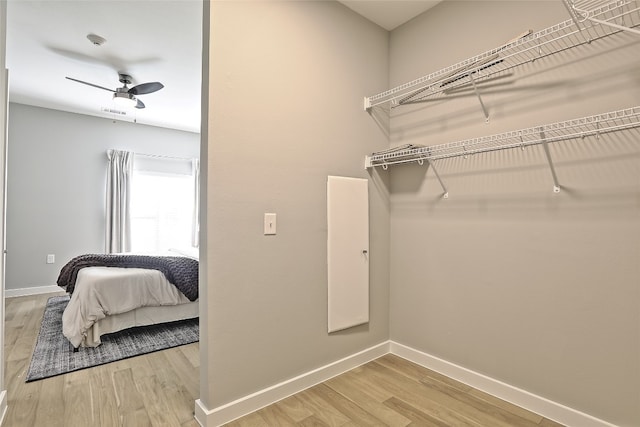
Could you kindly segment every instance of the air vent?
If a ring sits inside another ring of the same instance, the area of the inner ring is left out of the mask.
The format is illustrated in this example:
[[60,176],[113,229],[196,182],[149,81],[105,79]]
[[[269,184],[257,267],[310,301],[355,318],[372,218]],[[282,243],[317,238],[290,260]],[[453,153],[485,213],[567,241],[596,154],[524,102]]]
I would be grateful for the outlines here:
[[101,110],[103,112],[124,116],[128,115],[127,114],[127,112],[108,107],[102,107]]

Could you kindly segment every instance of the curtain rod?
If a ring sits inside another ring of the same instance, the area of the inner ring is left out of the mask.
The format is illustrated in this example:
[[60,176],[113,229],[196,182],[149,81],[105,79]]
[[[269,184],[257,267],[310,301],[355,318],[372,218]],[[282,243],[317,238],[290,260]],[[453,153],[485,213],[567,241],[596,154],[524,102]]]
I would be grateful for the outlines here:
[[[197,157],[189,158],[185,157],[181,157],[162,155],[133,152],[134,155],[154,158],[158,158],[172,160],[187,161],[191,161],[195,159],[200,159]],[[114,150],[113,149],[109,149],[108,151],[107,149],[107,155],[109,158],[110,153]]]
[[153,154],[141,153],[134,152],[134,156],[135,155],[154,158],[159,158],[173,160],[187,161],[191,161],[199,158],[195,157],[191,158],[181,157],[162,155]]

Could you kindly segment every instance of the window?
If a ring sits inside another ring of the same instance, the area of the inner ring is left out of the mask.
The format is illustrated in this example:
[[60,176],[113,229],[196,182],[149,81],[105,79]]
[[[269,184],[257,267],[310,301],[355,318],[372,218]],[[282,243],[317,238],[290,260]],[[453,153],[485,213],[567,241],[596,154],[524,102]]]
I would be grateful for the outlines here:
[[[141,160],[136,155],[131,186],[131,251],[137,253],[162,253],[171,248],[188,248],[192,246],[194,225],[195,193],[195,182],[190,163],[188,172],[169,164],[164,166],[157,158],[152,162]],[[164,164],[172,160],[163,160]]]

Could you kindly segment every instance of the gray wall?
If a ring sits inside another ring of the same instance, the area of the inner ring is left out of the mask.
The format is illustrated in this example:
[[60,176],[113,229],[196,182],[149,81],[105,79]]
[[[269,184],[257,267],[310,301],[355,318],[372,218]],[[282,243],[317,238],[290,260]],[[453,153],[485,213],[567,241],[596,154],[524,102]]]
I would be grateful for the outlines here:
[[[54,285],[61,267],[71,258],[83,253],[104,252],[104,239],[105,215],[104,211],[107,161],[106,151],[111,148],[128,150],[140,153],[185,157],[199,157],[199,134],[104,119],[11,103],[9,109],[9,125],[7,199],[7,248],[6,289],[15,289]],[[46,254],[56,254],[55,264],[46,264]]]
[[[213,408],[388,340],[389,224],[387,190],[379,175],[370,179],[371,270],[370,293],[370,323],[328,336],[327,331],[327,254],[326,182],[328,174],[369,178],[362,165],[366,154],[389,146],[386,137],[362,109],[362,98],[368,93],[383,90],[388,82],[388,33],[336,2],[211,2],[210,55],[208,119],[208,170],[207,254],[206,265],[208,315],[204,329],[209,341],[201,344],[202,363],[207,365],[200,398],[207,408]],[[278,215],[278,235],[263,236],[263,213],[274,212]]]
[[[7,85],[8,77],[6,69],[6,2],[0,2],[0,106],[0,150],[2,150],[2,154],[0,154],[1,164],[5,165],[5,150],[7,141],[8,95]],[[4,372],[4,308],[5,306],[4,301],[0,306],[0,350],[0,381],[0,395],[6,395],[5,389]],[[0,256],[0,281],[4,277],[6,269],[4,256]],[[5,201],[5,174],[3,173],[1,178],[2,184],[0,193]],[[6,400],[0,398],[0,411],[4,412],[6,408]],[[3,208],[0,212],[0,224],[5,224],[5,212]],[[0,230],[0,242],[5,242],[5,231],[3,226]]]
[[[563,190],[554,195],[551,177],[541,146],[438,161],[438,171],[448,187],[450,196],[446,201],[432,171],[420,166],[391,167],[391,339],[613,423],[625,426],[640,425],[640,368],[640,168],[640,131],[634,130],[552,144],[551,151]],[[640,98],[640,37],[628,33],[586,45],[518,68],[513,74],[481,86],[491,117],[486,125],[479,104],[472,91],[418,106],[395,109],[391,119],[391,143],[440,144],[636,106]],[[561,2],[499,2],[448,1],[391,33],[390,64],[391,87],[501,45],[527,29],[540,30],[569,18]]]

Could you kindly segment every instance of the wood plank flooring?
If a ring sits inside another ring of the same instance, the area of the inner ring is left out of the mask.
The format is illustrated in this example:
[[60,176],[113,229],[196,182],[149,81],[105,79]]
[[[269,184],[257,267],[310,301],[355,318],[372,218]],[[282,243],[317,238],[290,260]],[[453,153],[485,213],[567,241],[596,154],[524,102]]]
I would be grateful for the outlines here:
[[[52,294],[6,299],[5,348],[6,371],[5,376],[9,406],[3,427],[114,427],[118,426],[133,427],[199,427],[193,416],[194,403],[199,394],[199,356],[197,343],[30,383],[24,382],[46,302]],[[559,424],[393,355],[387,355],[378,359],[232,422],[226,427],[291,426],[393,426],[422,426],[559,427]]]
[[364,426],[402,426],[449,427],[453,426],[494,427],[557,427],[561,425],[545,418],[393,355],[386,355],[382,357],[295,395],[227,424],[226,427],[295,426],[339,427]]
[[2,427],[112,427],[121,426],[142,427],[146,426],[199,427],[193,416],[195,401],[199,395],[199,353],[198,342],[183,346],[29,383],[24,381],[38,333],[47,299],[54,294],[7,298],[5,312],[5,385],[7,389],[8,410]]

